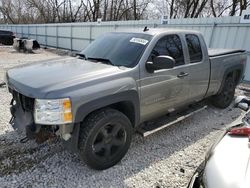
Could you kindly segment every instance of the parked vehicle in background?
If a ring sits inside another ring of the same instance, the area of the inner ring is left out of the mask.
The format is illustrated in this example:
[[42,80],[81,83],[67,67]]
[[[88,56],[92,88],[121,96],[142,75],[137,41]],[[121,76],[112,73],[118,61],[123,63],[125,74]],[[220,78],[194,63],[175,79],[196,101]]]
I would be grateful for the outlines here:
[[13,44],[13,40],[15,37],[14,33],[12,31],[4,30],[0,30],[0,44],[7,45],[11,45]]
[[207,154],[205,161],[200,165],[191,179],[188,188],[250,188],[250,109],[249,111],[250,103],[250,99],[246,98],[238,97],[236,100],[236,106],[242,109],[244,113],[226,129],[226,130],[213,145]]
[[145,136],[160,128],[154,127],[144,127],[142,123],[152,119],[177,110],[206,98],[211,97],[214,105],[221,108],[228,107],[233,99],[236,85],[243,79],[247,54],[241,50],[208,50],[202,35],[198,32],[182,30],[156,29],[146,29],[135,32],[117,32],[107,33],[97,39],[79,54],[78,58],[71,57],[49,62],[43,62],[11,69],[6,74],[6,82],[13,97],[11,104],[11,112],[13,116],[10,122],[15,129],[26,129],[27,135],[31,138],[35,138],[44,133],[60,135],[64,141],[66,148],[79,152],[85,162],[94,169],[105,169],[111,167],[121,160],[126,153],[130,145],[133,132],[135,129]]

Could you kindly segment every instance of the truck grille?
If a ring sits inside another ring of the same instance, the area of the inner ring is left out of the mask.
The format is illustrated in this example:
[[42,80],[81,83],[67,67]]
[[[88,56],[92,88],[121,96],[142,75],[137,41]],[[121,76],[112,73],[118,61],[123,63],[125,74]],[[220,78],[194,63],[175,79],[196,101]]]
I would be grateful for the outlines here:
[[10,92],[11,92],[13,96],[13,100],[18,104],[16,105],[21,105],[21,106],[25,112],[26,111],[32,112],[34,109],[34,98],[31,98],[23,95],[14,90],[10,90]]

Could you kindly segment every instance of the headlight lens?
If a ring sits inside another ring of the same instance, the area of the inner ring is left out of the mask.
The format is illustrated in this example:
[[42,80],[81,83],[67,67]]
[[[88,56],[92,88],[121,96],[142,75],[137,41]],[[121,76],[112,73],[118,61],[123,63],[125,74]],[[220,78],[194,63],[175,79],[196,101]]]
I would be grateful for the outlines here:
[[40,124],[62,124],[71,123],[72,121],[72,115],[71,106],[71,102],[69,98],[65,98],[63,99],[52,99],[54,100],[36,99],[35,102],[35,110],[34,115],[35,119],[35,123]]

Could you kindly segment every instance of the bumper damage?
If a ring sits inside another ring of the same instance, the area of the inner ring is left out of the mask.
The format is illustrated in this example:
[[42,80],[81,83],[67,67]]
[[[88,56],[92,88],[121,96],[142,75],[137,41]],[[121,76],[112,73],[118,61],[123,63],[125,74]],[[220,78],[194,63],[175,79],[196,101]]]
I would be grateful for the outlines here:
[[33,113],[34,111],[34,103],[35,99],[27,97],[19,93],[14,90],[9,89],[9,90],[13,97],[11,102],[10,105],[10,110],[12,117],[9,123],[11,124],[14,129],[23,132],[24,130],[26,134],[26,138],[23,140],[34,139],[35,139],[37,143],[42,143],[48,139],[52,139],[59,136],[65,140],[66,141],[70,139],[71,137],[71,133],[73,130],[74,125],[73,124],[61,125],[43,125],[35,124],[34,119]]

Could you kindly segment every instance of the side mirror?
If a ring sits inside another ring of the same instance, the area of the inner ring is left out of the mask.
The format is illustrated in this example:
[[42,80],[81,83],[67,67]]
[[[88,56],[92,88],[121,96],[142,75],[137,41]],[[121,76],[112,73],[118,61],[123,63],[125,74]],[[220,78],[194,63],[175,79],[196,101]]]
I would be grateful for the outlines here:
[[234,105],[234,106],[246,111],[249,109],[250,101],[246,96],[238,96],[235,98]]
[[146,65],[146,69],[151,73],[155,71],[156,70],[164,69],[168,69],[173,68],[175,64],[175,60],[172,57],[168,56],[158,56],[154,58],[153,62],[147,62]]

